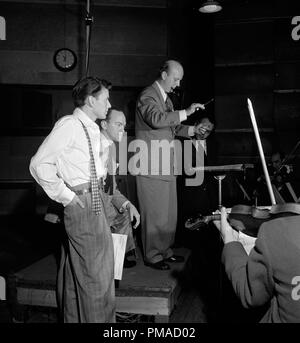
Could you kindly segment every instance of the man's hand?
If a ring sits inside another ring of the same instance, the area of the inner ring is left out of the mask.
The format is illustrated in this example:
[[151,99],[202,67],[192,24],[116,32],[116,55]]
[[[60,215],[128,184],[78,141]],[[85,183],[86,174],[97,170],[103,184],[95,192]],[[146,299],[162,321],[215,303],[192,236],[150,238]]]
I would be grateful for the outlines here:
[[201,122],[200,124],[194,125],[194,134],[196,134],[200,136],[200,139],[205,139],[210,135],[214,128],[214,125],[212,123],[206,124],[205,124]]
[[75,195],[71,202],[70,201],[69,205],[74,206],[74,205],[78,205],[82,208],[84,208],[84,205],[77,195]]
[[131,222],[135,219],[135,224],[133,226],[134,230],[135,229],[139,226],[140,222],[140,215],[135,206],[130,202],[126,205],[126,209],[128,210],[130,217]]
[[189,116],[195,112],[196,111],[200,109],[204,110],[205,108],[206,107],[202,104],[198,103],[193,103],[186,109],[186,113],[188,117]]
[[205,126],[202,123],[198,123],[200,124],[194,126],[194,133],[199,135],[203,136],[205,135],[207,130]]
[[222,207],[221,210],[221,220],[219,221],[214,221],[215,226],[217,227],[220,232],[222,238],[224,242],[224,244],[235,241],[237,241],[239,240],[239,236],[237,231],[234,230],[230,225],[227,220],[227,215],[225,207]]

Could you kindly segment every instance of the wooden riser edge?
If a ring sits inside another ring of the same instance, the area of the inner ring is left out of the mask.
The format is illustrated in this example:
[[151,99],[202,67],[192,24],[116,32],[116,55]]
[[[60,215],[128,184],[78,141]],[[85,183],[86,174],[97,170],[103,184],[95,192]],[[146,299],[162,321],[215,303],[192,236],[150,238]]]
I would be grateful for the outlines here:
[[[174,303],[174,299],[170,299],[165,297],[150,297],[144,296],[140,297],[130,296],[120,297],[116,296],[116,311],[119,312],[132,313],[136,314],[169,316],[172,311]],[[21,288],[17,288],[17,303],[21,305],[33,306],[52,307],[57,307],[56,298],[56,292],[53,290],[45,290],[35,289]]]

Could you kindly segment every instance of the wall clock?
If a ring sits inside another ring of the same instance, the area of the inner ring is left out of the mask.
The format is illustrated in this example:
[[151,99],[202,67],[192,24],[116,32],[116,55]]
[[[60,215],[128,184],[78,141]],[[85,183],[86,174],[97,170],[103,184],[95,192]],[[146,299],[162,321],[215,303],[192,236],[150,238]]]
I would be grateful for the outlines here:
[[61,71],[66,72],[70,71],[74,69],[77,63],[77,57],[74,51],[70,49],[66,48],[63,48],[56,50],[54,54],[53,61],[56,68]]

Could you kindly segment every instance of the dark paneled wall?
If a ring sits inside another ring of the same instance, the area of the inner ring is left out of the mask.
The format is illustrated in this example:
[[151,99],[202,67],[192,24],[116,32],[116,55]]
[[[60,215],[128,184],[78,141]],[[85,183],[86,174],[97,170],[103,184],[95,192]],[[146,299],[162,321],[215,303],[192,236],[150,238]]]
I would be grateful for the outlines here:
[[[27,3],[5,2],[1,3],[1,14],[5,17],[7,24],[7,40],[1,43],[1,61],[0,70],[2,83],[11,83],[59,85],[71,85],[80,77],[84,75],[86,30],[85,19],[85,1],[77,2],[33,2],[27,1]],[[109,0],[106,4],[94,1],[90,11],[93,17],[90,59],[90,73],[100,75],[111,80],[116,86],[143,86],[145,82],[150,82],[152,74],[160,63],[167,55],[167,34],[166,5],[165,1],[154,1],[152,7],[127,7],[126,3],[122,6],[111,6]],[[72,48],[77,54],[79,63],[75,69],[68,73],[60,73],[53,64],[53,57],[54,51],[63,47]]]
[[[85,74],[85,53],[86,27],[85,23],[86,1],[72,0],[27,0],[1,1],[0,13],[6,20],[6,41],[0,41],[0,99],[4,115],[0,131],[0,159],[5,162],[0,169],[0,179],[31,179],[28,168],[30,159],[57,119],[63,115],[68,114],[73,108],[70,91],[74,82]],[[114,85],[111,95],[111,103],[125,112],[129,126],[134,127],[134,105],[137,94],[142,88],[154,80],[158,66],[167,58],[176,58],[182,61],[185,67],[185,73],[182,96],[180,100],[182,105],[190,101],[206,101],[213,92],[212,81],[213,66],[211,37],[213,32],[212,20],[194,11],[190,1],[144,0],[92,0],[90,11],[94,18],[91,33],[90,68],[89,74],[109,79]],[[54,51],[63,47],[71,48],[76,53],[78,60],[76,68],[69,72],[60,72],[53,64]]]
[[[0,42],[0,98],[4,115],[2,119],[0,145],[0,161],[5,161],[0,168],[0,180],[26,180],[31,178],[28,168],[31,157],[58,118],[72,111],[71,88],[76,80],[85,75],[86,43],[86,30],[85,19],[86,1],[28,1],[1,1],[1,14],[6,20],[6,40]],[[111,96],[111,103],[125,112],[129,126],[133,127],[133,116],[132,105],[137,93],[142,87],[151,82],[159,65],[167,56],[168,39],[167,34],[167,0],[141,1],[114,1],[91,1],[90,12],[94,19],[91,29],[90,68],[88,73],[110,80],[114,86]],[[71,48],[76,54],[79,62],[73,71],[67,72],[58,71],[53,62],[54,51],[63,47]],[[37,189],[39,202],[47,203],[42,191]],[[8,188],[6,198],[10,196]]]
[[258,151],[246,101],[248,96],[252,101],[265,153],[268,158],[272,151],[279,148],[285,153],[289,153],[300,138],[299,132],[300,124],[300,41],[293,40],[291,34],[294,27],[291,22],[293,17],[300,15],[298,2],[290,1],[282,2],[265,0],[255,1],[224,1],[223,11],[216,15],[215,26],[215,85],[216,103],[215,110],[218,132],[217,137],[222,148],[220,160],[224,162],[235,163],[254,161],[258,159]]

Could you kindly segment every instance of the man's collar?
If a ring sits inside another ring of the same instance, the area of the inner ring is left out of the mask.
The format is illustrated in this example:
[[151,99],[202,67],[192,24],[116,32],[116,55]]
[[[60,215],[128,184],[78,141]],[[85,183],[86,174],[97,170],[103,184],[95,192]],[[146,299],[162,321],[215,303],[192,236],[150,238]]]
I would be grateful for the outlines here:
[[86,126],[90,126],[94,127],[97,126],[98,128],[98,124],[97,124],[91,119],[90,119],[88,115],[78,107],[74,109],[73,115],[75,116]]
[[157,85],[160,91],[164,101],[165,103],[167,96],[167,94],[161,86],[158,81],[155,81],[155,82]]
[[113,143],[114,142],[101,131],[100,132],[101,148],[103,150],[112,145]]

